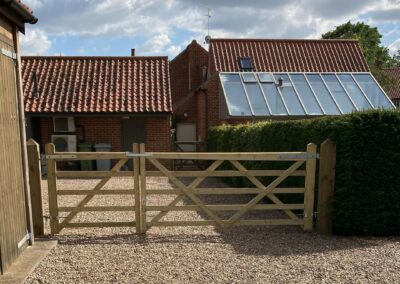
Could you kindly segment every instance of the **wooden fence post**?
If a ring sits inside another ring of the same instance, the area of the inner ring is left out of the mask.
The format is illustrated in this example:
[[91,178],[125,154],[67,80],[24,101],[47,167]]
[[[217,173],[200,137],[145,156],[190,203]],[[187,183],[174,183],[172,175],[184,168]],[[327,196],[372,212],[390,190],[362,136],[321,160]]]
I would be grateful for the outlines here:
[[[48,191],[49,206],[50,218],[50,222],[51,234],[59,234],[58,206],[57,191],[56,168],[56,164],[55,160],[49,159],[46,158],[47,173]],[[53,143],[48,143],[45,147],[45,152],[46,156],[49,155],[54,155],[55,151],[55,147]]]
[[39,145],[32,139],[27,140],[27,149],[28,161],[29,177],[30,195],[31,201],[32,215],[34,235],[36,236],[40,236],[44,235],[43,208],[42,198],[41,183],[41,163],[40,158]]
[[320,157],[319,183],[318,196],[318,208],[317,229],[317,233],[331,235],[332,233],[332,203],[334,194],[335,178],[336,154],[336,144],[328,138],[321,144]]
[[[141,201],[140,181],[140,177],[139,158],[134,156],[132,166],[133,164],[134,182],[134,187],[135,209],[135,219],[136,233],[141,233],[141,206],[140,199]],[[133,143],[132,148],[133,153],[135,154],[139,154],[139,144],[135,143]]]
[[[139,233],[143,234],[146,233],[147,229],[146,218],[146,157],[142,156],[141,158],[140,156],[140,223],[141,227]],[[140,154],[144,155],[145,153],[145,144],[141,143],[140,146]]]
[[313,231],[313,222],[314,196],[315,180],[316,162],[316,158],[317,146],[313,143],[309,143],[307,146],[307,154],[308,156],[306,162],[306,173],[305,182],[304,205],[304,231]]

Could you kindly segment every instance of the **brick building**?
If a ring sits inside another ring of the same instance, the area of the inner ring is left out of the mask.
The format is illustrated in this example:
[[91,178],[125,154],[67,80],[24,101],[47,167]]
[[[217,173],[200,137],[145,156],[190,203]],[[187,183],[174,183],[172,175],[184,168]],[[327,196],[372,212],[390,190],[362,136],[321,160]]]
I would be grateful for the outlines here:
[[389,85],[385,86],[385,91],[396,106],[398,108],[400,108],[400,67],[394,68],[387,68],[382,70],[394,81]]
[[[25,111],[28,121],[28,135],[40,143],[42,149],[45,144],[53,141],[58,147],[75,152],[78,142],[99,143],[110,143],[113,151],[131,151],[133,142],[141,143],[145,142],[147,151],[169,151],[171,146],[170,129],[172,108],[170,90],[168,61],[167,57],[90,57],[36,56],[22,58],[22,70]],[[61,138],[67,138],[67,142],[63,144]]]
[[[371,108],[393,108],[393,106],[372,76],[358,42],[354,40],[280,40],[258,39],[211,39],[208,52],[195,41],[170,62],[172,100],[173,104],[177,141],[201,141],[206,140],[208,127],[225,123],[235,124],[242,122],[269,119],[288,119],[312,117],[324,115],[336,115]],[[271,105],[270,98],[275,103],[280,105]],[[236,110],[246,104],[244,109]]]

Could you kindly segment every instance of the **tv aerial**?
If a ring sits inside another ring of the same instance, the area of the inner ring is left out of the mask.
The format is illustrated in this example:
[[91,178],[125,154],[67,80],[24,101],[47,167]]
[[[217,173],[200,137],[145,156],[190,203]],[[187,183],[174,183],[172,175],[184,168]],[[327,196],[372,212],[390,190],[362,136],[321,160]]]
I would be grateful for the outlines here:
[[209,44],[211,39],[210,32],[210,21],[212,16],[210,12],[210,8],[208,6],[207,8],[208,12],[207,13],[205,16],[207,17],[208,25],[208,29],[207,34],[205,38],[205,43],[208,44]]

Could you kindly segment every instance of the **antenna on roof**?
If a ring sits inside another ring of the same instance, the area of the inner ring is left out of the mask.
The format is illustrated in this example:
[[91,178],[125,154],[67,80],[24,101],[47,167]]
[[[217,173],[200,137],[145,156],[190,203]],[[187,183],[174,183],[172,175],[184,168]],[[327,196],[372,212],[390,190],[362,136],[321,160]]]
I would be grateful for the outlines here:
[[208,12],[207,15],[204,15],[207,17],[208,23],[208,30],[207,34],[205,38],[205,43],[208,44],[209,44],[211,39],[210,32],[210,20],[212,16],[210,13],[210,9],[211,8],[207,7]]

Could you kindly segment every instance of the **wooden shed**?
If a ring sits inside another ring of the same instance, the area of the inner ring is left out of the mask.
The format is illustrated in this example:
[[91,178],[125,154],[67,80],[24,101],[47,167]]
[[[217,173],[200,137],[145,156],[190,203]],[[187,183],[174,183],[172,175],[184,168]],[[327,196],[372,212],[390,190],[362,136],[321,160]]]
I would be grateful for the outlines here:
[[19,32],[24,32],[25,23],[37,23],[36,19],[29,8],[18,0],[0,0],[0,126],[0,240],[0,270],[2,275],[10,265],[27,246],[32,236],[32,231],[28,182],[27,173],[25,128],[20,71]]

